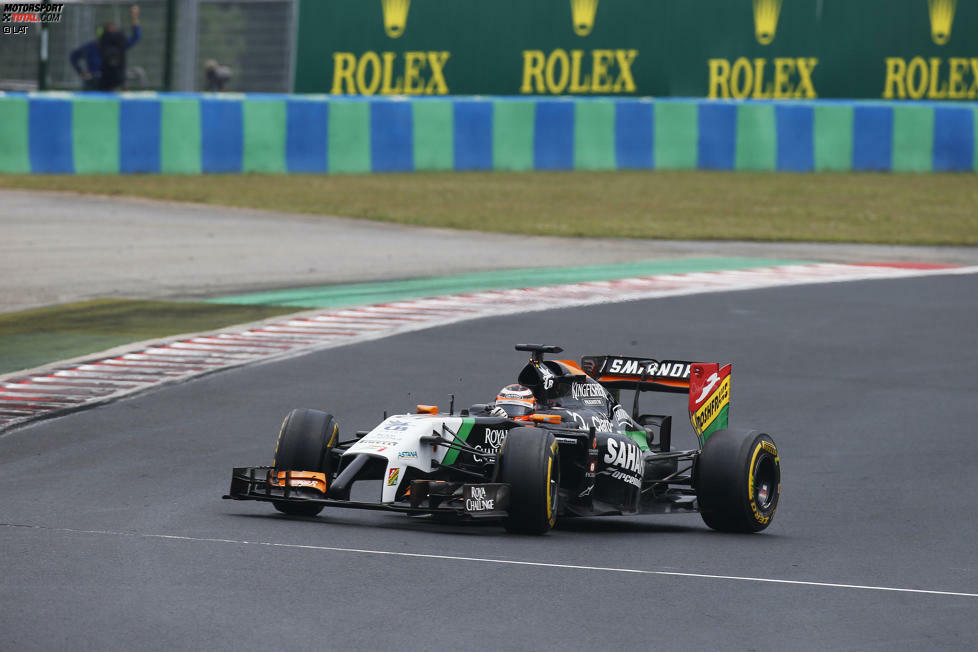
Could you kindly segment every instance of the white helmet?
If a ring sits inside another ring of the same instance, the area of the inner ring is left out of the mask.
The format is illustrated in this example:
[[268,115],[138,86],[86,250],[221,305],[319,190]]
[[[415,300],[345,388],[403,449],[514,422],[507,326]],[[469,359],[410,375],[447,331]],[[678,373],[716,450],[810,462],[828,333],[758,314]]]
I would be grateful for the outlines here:
[[525,416],[534,412],[536,404],[533,392],[529,388],[519,384],[511,384],[501,389],[498,393],[495,402],[496,407],[502,409],[511,418]]

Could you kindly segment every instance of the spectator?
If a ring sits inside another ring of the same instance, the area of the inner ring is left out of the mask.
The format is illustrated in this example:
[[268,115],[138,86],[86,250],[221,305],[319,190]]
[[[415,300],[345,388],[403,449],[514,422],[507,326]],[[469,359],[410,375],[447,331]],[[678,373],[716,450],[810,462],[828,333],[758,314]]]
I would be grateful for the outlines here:
[[220,65],[216,59],[209,59],[204,63],[205,79],[205,90],[208,92],[218,92],[226,90],[226,87],[232,76],[232,72],[230,67],[224,65]]
[[[110,22],[100,29],[97,39],[84,44],[70,53],[70,62],[83,81],[83,90],[98,90],[109,91],[121,88],[125,82],[125,51],[141,39],[141,29],[139,25],[139,5],[133,5],[130,10],[132,29],[131,34],[127,39],[115,23]],[[84,59],[84,68],[81,66]]]

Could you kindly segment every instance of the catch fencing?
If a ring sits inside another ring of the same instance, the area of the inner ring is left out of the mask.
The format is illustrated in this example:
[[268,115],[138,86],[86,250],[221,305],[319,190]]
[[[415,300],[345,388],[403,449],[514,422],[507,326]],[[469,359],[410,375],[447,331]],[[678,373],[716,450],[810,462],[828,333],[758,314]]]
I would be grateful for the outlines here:
[[[212,59],[230,71],[231,77],[223,90],[239,92],[291,92],[298,0],[138,0],[142,38],[127,53],[127,88],[132,91],[147,90],[206,91],[204,67]],[[68,60],[72,50],[96,38],[99,28],[110,22],[117,24],[127,35],[131,34],[130,3],[117,0],[86,0],[75,2],[65,2],[60,21],[48,25],[48,66],[45,87],[54,90],[81,90],[82,82]],[[42,30],[33,23],[25,34],[0,34],[0,90],[21,91],[38,90]],[[168,30],[172,30],[171,53],[167,58]],[[169,76],[170,88],[165,87]]]
[[285,95],[111,94],[94,93],[58,95],[9,93],[0,97],[0,173],[229,173],[252,172],[354,173],[426,170],[572,170],[677,169],[815,171],[978,171],[978,105],[963,104],[850,101],[755,101],[528,98],[469,98],[419,99],[327,97]]

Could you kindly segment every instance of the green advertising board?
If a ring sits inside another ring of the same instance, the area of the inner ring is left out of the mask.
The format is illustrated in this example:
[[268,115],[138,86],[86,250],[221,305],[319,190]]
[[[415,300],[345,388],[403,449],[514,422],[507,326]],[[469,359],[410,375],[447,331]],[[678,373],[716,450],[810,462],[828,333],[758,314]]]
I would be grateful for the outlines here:
[[300,0],[295,92],[364,95],[553,95],[668,96],[755,99],[870,98],[921,100],[978,100],[978,0]]

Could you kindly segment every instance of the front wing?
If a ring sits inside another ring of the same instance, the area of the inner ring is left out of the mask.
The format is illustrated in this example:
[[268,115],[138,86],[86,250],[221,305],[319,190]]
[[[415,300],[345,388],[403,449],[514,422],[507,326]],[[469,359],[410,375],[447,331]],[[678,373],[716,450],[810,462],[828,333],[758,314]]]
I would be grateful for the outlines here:
[[398,512],[410,514],[440,514],[466,519],[499,518],[506,516],[509,503],[509,485],[502,483],[466,483],[426,480],[413,480],[403,499],[391,503],[356,501],[328,496],[326,475],[322,473],[299,471],[282,471],[269,467],[238,467],[233,469],[230,490],[223,498],[234,500],[251,500],[278,503],[318,504],[324,506]]

